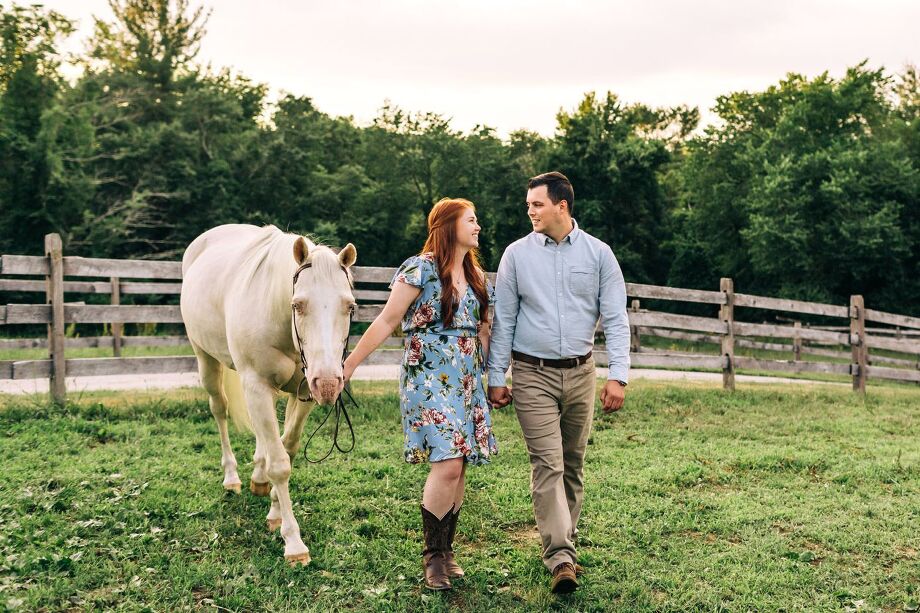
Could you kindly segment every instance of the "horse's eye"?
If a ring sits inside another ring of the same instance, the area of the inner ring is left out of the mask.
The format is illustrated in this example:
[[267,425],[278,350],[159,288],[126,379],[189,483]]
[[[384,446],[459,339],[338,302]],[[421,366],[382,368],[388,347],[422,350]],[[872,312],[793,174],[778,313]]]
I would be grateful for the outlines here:
[[298,315],[302,315],[306,309],[306,305],[305,301],[300,300],[292,302],[292,306],[294,310]]

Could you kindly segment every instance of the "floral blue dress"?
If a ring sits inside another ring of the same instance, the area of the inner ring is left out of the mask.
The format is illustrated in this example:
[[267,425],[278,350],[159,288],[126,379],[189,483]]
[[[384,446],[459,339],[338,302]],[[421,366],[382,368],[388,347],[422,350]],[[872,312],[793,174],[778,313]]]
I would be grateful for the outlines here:
[[[471,464],[485,464],[497,450],[491,424],[491,417],[483,382],[484,368],[482,352],[477,332],[480,319],[480,304],[470,286],[456,310],[452,328],[444,327],[441,320],[441,299],[442,287],[435,260],[430,253],[408,258],[400,267],[389,286],[402,282],[420,288],[422,292],[405,315],[401,326],[407,337],[400,378],[400,402],[405,441],[405,460],[410,463],[433,462],[462,457]],[[494,290],[489,283],[488,290],[490,305],[494,302]]]

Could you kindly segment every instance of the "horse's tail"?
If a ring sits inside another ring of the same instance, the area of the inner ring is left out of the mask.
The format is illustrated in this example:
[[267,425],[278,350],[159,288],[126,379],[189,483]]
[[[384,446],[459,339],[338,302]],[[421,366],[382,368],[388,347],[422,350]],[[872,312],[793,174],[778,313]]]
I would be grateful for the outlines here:
[[229,415],[231,420],[238,430],[253,432],[253,427],[250,418],[243,391],[241,380],[237,371],[225,367],[223,370],[222,386],[227,399],[227,406]]

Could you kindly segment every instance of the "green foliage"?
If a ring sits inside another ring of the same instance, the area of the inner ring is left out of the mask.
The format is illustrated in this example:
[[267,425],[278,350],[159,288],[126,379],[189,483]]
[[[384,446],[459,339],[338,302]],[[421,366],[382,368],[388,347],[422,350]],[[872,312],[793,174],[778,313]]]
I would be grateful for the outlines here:
[[684,207],[678,214],[684,233],[676,238],[677,254],[670,278],[674,284],[696,285],[719,276],[731,276],[743,291],[842,303],[852,294],[867,294],[874,305],[904,312],[920,293],[916,272],[920,264],[916,230],[920,177],[917,155],[911,155],[905,118],[917,126],[917,109],[908,101],[916,99],[916,82],[902,81],[902,104],[899,110],[891,103],[891,79],[860,64],[837,81],[824,74],[810,81],[795,74],[765,92],[732,94],[720,98],[715,109],[723,122],[689,143],[689,155],[683,167]]
[[74,29],[65,16],[38,7],[2,9],[0,26],[0,252],[39,253],[45,232],[61,232],[68,253],[114,257],[177,258],[192,237],[221,222],[272,223],[287,230],[310,234],[333,245],[355,242],[361,265],[393,266],[422,247],[430,205],[445,196],[468,198],[476,203],[483,230],[479,240],[484,264],[494,270],[506,245],[530,231],[523,205],[526,179],[553,168],[568,173],[576,188],[575,216],[581,227],[613,245],[628,281],[713,289],[719,276],[733,276],[737,291],[846,303],[850,294],[863,293],[873,308],[920,313],[920,77],[913,66],[894,76],[859,64],[839,79],[793,75],[762,92],[736,92],[717,99],[718,123],[697,134],[698,109],[625,104],[614,94],[587,93],[575,109],[559,111],[556,135],[551,138],[521,131],[502,139],[486,125],[461,133],[444,116],[384,104],[370,126],[359,126],[349,117],[332,117],[316,108],[309,97],[288,95],[269,103],[266,85],[195,63],[209,13],[185,0],[114,0],[112,22],[98,21],[81,62],[84,72],[72,85],[60,78],[58,44]]

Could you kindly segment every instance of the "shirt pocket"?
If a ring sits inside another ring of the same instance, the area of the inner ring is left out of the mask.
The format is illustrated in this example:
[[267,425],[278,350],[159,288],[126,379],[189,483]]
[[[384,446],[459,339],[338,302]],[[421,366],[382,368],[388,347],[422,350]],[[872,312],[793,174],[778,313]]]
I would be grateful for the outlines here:
[[571,267],[569,271],[569,284],[570,290],[573,294],[581,296],[597,296],[598,290],[598,277],[596,268],[581,266]]

